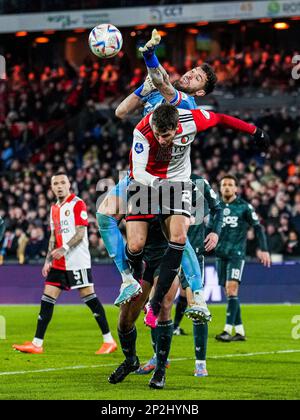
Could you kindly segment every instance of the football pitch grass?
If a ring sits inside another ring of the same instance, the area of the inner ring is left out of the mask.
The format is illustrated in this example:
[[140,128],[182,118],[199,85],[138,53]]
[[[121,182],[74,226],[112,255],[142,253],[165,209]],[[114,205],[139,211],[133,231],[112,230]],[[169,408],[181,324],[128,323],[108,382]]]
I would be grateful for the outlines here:
[[[148,383],[151,375],[139,376],[131,373],[121,384],[112,385],[107,382],[107,378],[124,358],[120,348],[115,354],[99,356],[93,353],[99,348],[101,341],[95,321],[86,306],[64,306],[58,304],[55,309],[54,316],[47,333],[44,347],[45,353],[41,355],[31,355],[19,353],[12,350],[12,344],[27,341],[32,339],[39,310],[38,306],[0,306],[0,315],[6,319],[7,340],[0,340],[0,400],[15,399],[43,399],[142,400],[260,399],[300,399],[300,339],[292,339],[292,330],[296,326],[291,322],[295,315],[300,315],[300,305],[264,305],[260,306],[244,305],[242,311],[248,342],[220,343],[215,341],[214,336],[221,332],[224,324],[225,305],[210,305],[213,316],[209,329],[209,337],[207,366],[210,377],[198,378],[193,376],[194,366],[194,352],[191,320],[184,319],[182,325],[189,336],[174,337],[171,352],[171,366],[167,371],[166,386],[164,390],[149,390]],[[138,336],[137,349],[141,362],[146,361],[152,354],[150,342],[150,332],[143,324],[141,316],[137,324]],[[113,334],[117,337],[116,331],[118,308],[106,306],[107,314]]]

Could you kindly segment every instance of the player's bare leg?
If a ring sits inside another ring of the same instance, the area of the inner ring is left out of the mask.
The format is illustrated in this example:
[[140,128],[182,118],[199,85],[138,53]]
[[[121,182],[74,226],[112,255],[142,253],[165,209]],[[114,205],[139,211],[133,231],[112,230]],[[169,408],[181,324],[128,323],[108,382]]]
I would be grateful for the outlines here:
[[111,384],[116,384],[123,381],[129,373],[136,371],[140,365],[139,360],[136,354],[136,341],[137,335],[135,323],[149,295],[152,286],[146,282],[142,282],[142,293],[135,300],[121,306],[118,327],[119,338],[121,346],[125,359],[117,369],[112,373],[108,379]]
[[125,246],[123,238],[118,226],[119,222],[124,218],[124,201],[120,196],[114,195],[107,195],[99,207],[97,213],[97,219],[100,233],[106,248],[109,255],[114,261],[122,277],[122,283],[119,295],[114,302],[117,307],[129,301],[140,293],[141,293],[141,288],[138,281],[133,277],[127,261],[124,248]]
[[117,344],[113,338],[108,324],[104,308],[94,291],[94,286],[87,286],[79,289],[79,294],[82,301],[84,303],[88,306],[92,313],[102,333],[103,337],[103,343],[99,350],[95,354],[109,354],[115,352],[117,349]]
[[[228,280],[225,285],[225,291],[227,298],[227,315],[225,327],[223,332],[215,337],[218,341],[224,342],[239,341],[244,341],[246,340],[244,328],[241,320],[240,305],[238,296],[239,288],[239,282],[235,280]],[[232,336],[234,326],[236,331],[236,335]]]
[[41,299],[41,305],[37,325],[35,336],[32,342],[26,342],[21,345],[14,344],[13,348],[21,352],[36,354],[40,354],[43,353],[43,343],[45,334],[48,326],[52,318],[54,307],[55,304],[62,291],[61,289],[55,286],[47,284],[44,289],[43,295]]
[[143,272],[143,261],[144,247],[147,239],[148,231],[148,223],[144,221],[127,221],[126,224],[127,246],[126,247],[126,255],[131,266],[133,270],[135,278],[139,280],[142,278]]

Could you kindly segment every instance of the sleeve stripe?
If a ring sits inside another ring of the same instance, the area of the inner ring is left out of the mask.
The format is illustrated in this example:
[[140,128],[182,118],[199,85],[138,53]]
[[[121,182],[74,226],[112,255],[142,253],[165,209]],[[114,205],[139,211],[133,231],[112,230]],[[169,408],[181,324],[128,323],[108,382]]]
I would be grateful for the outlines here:
[[171,103],[170,104],[174,105],[176,106],[180,104],[182,100],[182,96],[181,92],[176,90],[175,92],[175,96],[173,100],[169,102]]

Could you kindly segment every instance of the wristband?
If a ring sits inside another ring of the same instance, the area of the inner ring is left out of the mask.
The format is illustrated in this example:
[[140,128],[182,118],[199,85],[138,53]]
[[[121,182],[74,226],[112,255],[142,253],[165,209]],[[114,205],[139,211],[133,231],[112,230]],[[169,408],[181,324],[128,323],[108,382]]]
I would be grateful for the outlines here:
[[144,88],[144,83],[134,91],[134,94],[137,96],[141,99],[145,98],[144,97],[141,92],[142,92],[142,91]]
[[66,253],[70,250],[70,247],[66,244],[64,244],[63,247],[65,249]]
[[160,64],[157,57],[154,52],[150,55],[149,52],[145,52],[143,55],[145,62],[148,68],[158,68]]

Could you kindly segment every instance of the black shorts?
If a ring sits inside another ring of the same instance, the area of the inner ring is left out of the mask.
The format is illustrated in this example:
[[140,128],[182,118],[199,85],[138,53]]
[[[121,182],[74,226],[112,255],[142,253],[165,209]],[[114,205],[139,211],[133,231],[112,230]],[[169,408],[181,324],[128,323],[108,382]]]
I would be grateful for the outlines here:
[[57,287],[63,290],[77,289],[92,286],[93,284],[91,269],[84,269],[71,271],[67,271],[51,268],[45,282],[46,285],[52,285]]
[[172,215],[183,215],[187,217],[191,217],[192,198],[193,184],[190,182],[171,182],[167,180],[163,181],[158,188],[154,188],[143,185],[132,179],[127,190],[127,210],[126,221],[142,221],[151,222],[158,214],[162,217],[163,221]]

